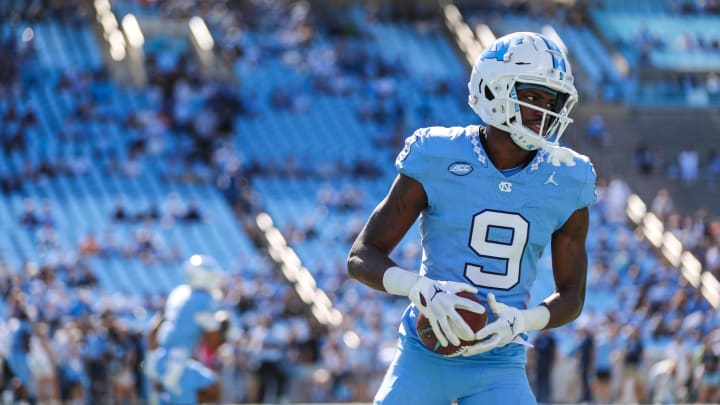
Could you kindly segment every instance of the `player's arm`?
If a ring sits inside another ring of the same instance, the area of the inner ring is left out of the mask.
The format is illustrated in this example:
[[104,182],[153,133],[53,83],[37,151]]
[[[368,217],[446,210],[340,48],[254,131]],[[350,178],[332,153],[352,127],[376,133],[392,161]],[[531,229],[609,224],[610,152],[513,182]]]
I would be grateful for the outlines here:
[[[225,343],[230,324],[229,314],[223,310],[210,310],[195,313],[195,321],[203,328],[202,341],[212,352],[216,352],[221,345]],[[215,373],[209,369],[200,372],[201,377],[207,385],[202,388],[197,390],[196,397],[196,403],[218,403],[222,392],[221,385]]]
[[441,345],[446,347],[449,342],[455,345],[460,344],[460,338],[467,340],[473,336],[473,331],[457,312],[455,308],[462,308],[478,313],[485,313],[483,305],[455,295],[460,291],[478,292],[476,288],[465,283],[433,280],[420,275],[417,271],[410,271],[399,267],[389,256],[391,252],[401,240],[424,209],[428,207],[428,199],[422,184],[409,176],[398,174],[387,195],[377,206],[355,241],[348,256],[347,265],[350,276],[377,290],[408,297],[422,313],[426,315]]
[[425,191],[421,183],[407,175],[399,174],[395,179],[387,195],[377,206],[354,242],[348,256],[347,265],[350,276],[375,289],[382,291],[387,291],[383,283],[383,277],[386,270],[398,265],[388,256],[408,231],[428,203]]
[[550,318],[545,329],[554,328],[569,323],[578,317],[584,305],[586,289],[587,260],[586,241],[589,224],[589,208],[582,208],[575,211],[561,228],[552,234],[552,263],[555,286],[555,292],[543,301],[550,311]]
[[151,318],[147,340],[148,350],[152,350],[156,349],[159,345],[157,339],[157,335],[164,318],[160,312]]

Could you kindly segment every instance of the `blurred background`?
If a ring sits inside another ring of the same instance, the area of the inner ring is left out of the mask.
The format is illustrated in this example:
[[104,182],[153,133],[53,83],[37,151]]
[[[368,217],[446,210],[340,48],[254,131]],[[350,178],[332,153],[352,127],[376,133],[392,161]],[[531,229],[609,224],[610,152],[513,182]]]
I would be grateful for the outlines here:
[[[223,305],[233,314],[232,339],[215,354],[200,350],[197,357],[218,371],[223,384],[223,403],[341,403],[370,401],[395,351],[398,320],[408,300],[382,294],[346,277],[345,259],[351,243],[395,176],[394,159],[404,139],[420,126],[476,124],[478,119],[466,104],[470,63],[493,38],[515,31],[536,31],[561,40],[571,60],[581,98],[563,142],[592,158],[598,171],[598,203],[591,208],[587,302],[581,318],[562,329],[530,335],[536,346],[529,351],[528,376],[541,402],[661,403],[720,402],[720,283],[720,56],[720,0],[289,1],[277,0],[0,0],[0,290],[0,354],[7,359],[16,349],[12,337],[21,321],[31,324],[29,355],[37,399],[82,404],[145,403],[148,389],[141,372],[148,321],[164,303],[167,292],[184,281],[179,264],[192,253],[212,254],[226,269]],[[392,254],[400,266],[418,268],[421,254],[415,228]],[[546,256],[531,300],[538,302],[552,290],[550,259]],[[17,380],[4,364],[0,389],[4,403],[14,403]]]

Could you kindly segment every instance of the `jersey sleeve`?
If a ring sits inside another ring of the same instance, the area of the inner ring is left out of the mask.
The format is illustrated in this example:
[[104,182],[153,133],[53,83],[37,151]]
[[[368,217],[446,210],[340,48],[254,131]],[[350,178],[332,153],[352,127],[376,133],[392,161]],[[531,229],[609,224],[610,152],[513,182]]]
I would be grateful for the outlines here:
[[202,330],[207,331],[216,331],[220,329],[220,323],[215,315],[219,308],[218,302],[209,296],[206,296],[201,302],[194,314],[193,318],[196,324],[201,327]]
[[220,329],[220,325],[219,321],[215,318],[215,313],[210,311],[203,311],[195,314],[194,319],[197,324],[205,331],[216,331]]
[[595,169],[592,163],[588,160],[585,166],[585,181],[582,186],[580,191],[578,205],[578,209],[582,208],[587,207],[595,203],[597,199],[596,188],[596,179],[597,177]]
[[426,176],[427,167],[426,148],[425,142],[427,129],[419,129],[410,136],[406,138],[404,147],[397,156],[395,163],[398,172],[413,178],[421,183]]

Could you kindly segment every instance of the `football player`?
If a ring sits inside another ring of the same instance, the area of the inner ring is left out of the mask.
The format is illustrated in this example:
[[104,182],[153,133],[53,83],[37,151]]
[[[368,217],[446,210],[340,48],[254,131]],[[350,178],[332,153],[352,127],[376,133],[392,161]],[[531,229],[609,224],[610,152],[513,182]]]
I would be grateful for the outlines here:
[[10,385],[16,400],[27,400],[34,401],[37,387],[35,381],[29,362],[30,358],[32,333],[33,326],[27,311],[21,306],[15,310],[17,311],[16,317],[12,318],[9,323],[10,328],[10,349],[6,356],[5,360],[9,368],[15,377]]
[[155,317],[151,324],[148,340],[148,353],[144,367],[146,373],[159,395],[159,402],[165,404],[192,404],[218,401],[221,393],[220,386],[216,373],[192,357],[201,342],[214,351],[224,343],[229,320],[226,312],[220,309],[219,296],[222,270],[212,257],[201,255],[192,255],[183,265],[186,283],[177,287],[169,294],[162,314]]
[[[375,397],[375,404],[449,404],[456,399],[460,405],[479,404],[536,404],[526,376],[526,332],[557,327],[575,319],[582,311],[585,295],[587,256],[585,244],[589,221],[588,207],[595,201],[595,172],[588,158],[559,145],[559,140],[571,120],[568,116],[578,98],[567,56],[553,40],[538,33],[518,32],[496,39],[475,61],[469,83],[469,106],[480,116],[483,125],[421,128],[408,138],[396,159],[397,175],[386,197],[379,203],[355,241],[347,258],[350,276],[378,290],[409,297],[411,302],[401,319],[399,349]],[[420,272],[401,268],[388,256],[419,217],[423,252]],[[428,317],[441,345],[458,344],[460,339],[476,341],[455,357],[444,357],[420,344],[414,324],[419,311]],[[537,274],[537,263],[549,243],[551,247],[555,291],[538,306],[528,307],[530,291]],[[459,308],[481,313],[484,307],[454,294],[463,290],[477,294],[488,305],[489,323],[475,334],[454,309]]]

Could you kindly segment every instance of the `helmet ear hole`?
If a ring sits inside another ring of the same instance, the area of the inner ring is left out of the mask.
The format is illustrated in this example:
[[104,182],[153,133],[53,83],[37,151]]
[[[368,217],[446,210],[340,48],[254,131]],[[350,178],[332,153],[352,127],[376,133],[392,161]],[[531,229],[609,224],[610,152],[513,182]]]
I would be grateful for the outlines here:
[[555,104],[552,109],[552,111],[556,113],[560,113],[562,109],[563,109],[569,98],[569,94],[565,93],[558,93],[557,98],[556,96]]
[[488,86],[484,86],[484,94],[485,98],[489,101],[492,101],[495,97],[494,95]]

